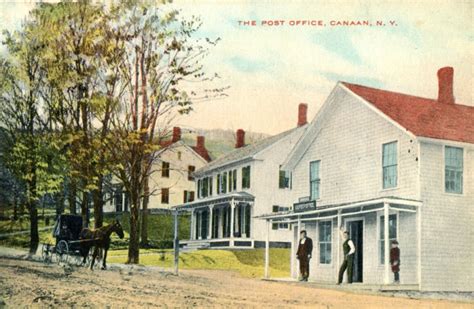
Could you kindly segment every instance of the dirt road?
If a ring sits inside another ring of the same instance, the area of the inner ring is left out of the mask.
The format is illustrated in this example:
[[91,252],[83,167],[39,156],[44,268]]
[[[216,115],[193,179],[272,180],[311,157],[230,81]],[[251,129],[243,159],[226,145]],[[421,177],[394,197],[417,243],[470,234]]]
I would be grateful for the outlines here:
[[429,300],[419,300],[359,294],[309,287],[302,284],[269,282],[253,279],[245,279],[231,272],[215,271],[183,271],[178,277],[155,268],[135,267],[112,265],[108,271],[93,271],[83,268],[61,267],[57,265],[45,265],[38,262],[9,258],[0,258],[0,300],[6,304],[7,308],[30,307],[109,307],[113,308],[136,307],[178,307],[182,308],[197,307],[280,307],[347,308],[472,308],[474,304],[456,302]]

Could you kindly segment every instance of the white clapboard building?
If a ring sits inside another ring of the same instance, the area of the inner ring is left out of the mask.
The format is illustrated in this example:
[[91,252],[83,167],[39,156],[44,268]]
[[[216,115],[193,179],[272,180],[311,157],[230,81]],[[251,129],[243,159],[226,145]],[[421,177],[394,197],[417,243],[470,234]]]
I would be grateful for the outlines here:
[[[192,202],[195,198],[195,183],[193,173],[207,164],[211,159],[207,149],[206,149],[204,136],[197,136],[196,145],[189,145],[182,139],[181,132],[181,128],[174,126],[172,135],[170,139],[160,143],[161,148],[156,155],[156,158],[152,165],[152,171],[149,178],[149,187],[150,193],[148,207],[149,211],[169,209],[174,206],[187,202]],[[129,204],[128,195],[124,191],[121,182],[113,182],[108,197],[104,206],[104,212],[120,212],[129,210]]]
[[[336,283],[339,266],[342,262],[342,240],[338,231],[341,226],[348,231],[356,247],[353,281],[365,284],[384,285],[393,282],[393,276],[389,263],[389,247],[392,240],[397,239],[401,253],[401,286],[428,291],[473,291],[474,228],[474,107],[456,103],[453,94],[453,68],[448,67],[438,70],[439,93],[437,99],[429,99],[342,82],[337,84],[320,110],[286,160],[282,168],[292,175],[293,207],[290,211],[260,216],[269,225],[277,223],[291,223],[293,231],[291,239],[295,251],[299,229],[306,229],[314,242],[310,279],[321,282]],[[297,277],[298,262],[292,253],[292,276]]]
[[[195,172],[197,197],[194,202],[184,203],[175,208],[182,212],[187,211],[191,213],[191,228],[190,239],[181,241],[184,246],[191,247],[232,248],[244,248],[263,247],[265,242],[265,222],[253,218],[272,211],[277,212],[285,209],[285,205],[289,205],[292,199],[289,189],[290,184],[287,177],[280,170],[281,165],[301,136],[307,126],[307,104],[300,104],[298,111],[298,122],[296,127],[289,130],[248,145],[245,142],[245,132],[240,128],[236,133],[236,149],[225,155],[209,163]],[[288,224],[275,224],[270,232],[272,238],[271,247],[290,247],[290,230]]]

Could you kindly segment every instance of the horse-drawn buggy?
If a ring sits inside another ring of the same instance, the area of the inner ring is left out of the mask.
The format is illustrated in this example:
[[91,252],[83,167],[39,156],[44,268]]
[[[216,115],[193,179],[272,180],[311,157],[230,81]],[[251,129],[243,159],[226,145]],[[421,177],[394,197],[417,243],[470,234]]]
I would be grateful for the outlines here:
[[42,245],[42,257],[45,262],[69,263],[79,265],[90,265],[92,270],[96,259],[102,259],[102,268],[106,269],[106,260],[107,254],[110,244],[110,237],[113,232],[117,233],[121,239],[125,236],[119,221],[115,220],[112,224],[96,229],[83,228],[82,216],[65,214],[58,216],[53,231],[53,235],[55,239],[55,244],[46,243]]

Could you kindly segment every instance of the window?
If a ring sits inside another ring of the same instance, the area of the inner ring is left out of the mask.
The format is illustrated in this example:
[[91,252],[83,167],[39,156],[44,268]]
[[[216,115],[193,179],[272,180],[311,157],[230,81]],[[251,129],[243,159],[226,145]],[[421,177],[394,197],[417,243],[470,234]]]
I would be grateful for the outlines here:
[[201,191],[202,187],[202,183],[201,179],[198,179],[197,186],[197,190],[198,198],[201,198],[202,197],[201,193],[202,189]]
[[226,193],[227,191],[227,172],[224,172],[221,177],[221,184],[220,193]]
[[236,190],[237,178],[237,169],[236,171],[235,169],[228,172],[228,191],[231,192]]
[[[272,229],[275,230],[288,230],[289,228],[289,224],[287,223],[273,223],[272,225]],[[281,207],[283,206],[274,205],[272,209],[274,213],[276,212],[289,211],[290,208],[288,207]]]
[[122,187],[117,186],[114,191],[113,194],[113,200],[115,204],[115,210],[116,212],[120,212],[123,211],[123,207],[122,203],[123,199],[123,194]]
[[445,146],[445,191],[449,193],[455,193],[462,194],[463,186],[463,149],[461,148]]
[[178,160],[181,160],[182,158],[182,154],[179,150],[177,153]]
[[219,174],[217,176],[217,193],[219,194],[226,193],[227,187],[227,172],[223,172],[225,173]]
[[193,181],[194,179],[193,174],[195,171],[195,166],[189,165],[188,168],[188,179],[189,181]]
[[212,181],[213,181],[212,177],[208,177],[209,189],[209,196],[212,196],[213,192],[213,186]]
[[319,256],[319,260],[320,264],[331,264],[332,258],[332,225],[331,221],[319,222],[319,252],[320,252]]
[[383,189],[392,188],[397,187],[397,142],[390,142],[392,143],[383,144],[382,164],[383,168]]
[[279,170],[279,188],[289,188],[289,177],[287,175],[286,171]]
[[163,161],[162,164],[162,177],[164,177],[168,178],[170,175],[170,166],[168,162]]
[[208,196],[209,188],[208,177],[205,177],[202,181],[202,192],[201,196],[203,197],[207,197]]
[[161,191],[161,203],[164,204],[168,204],[169,202],[169,189],[167,188],[162,188]]
[[204,198],[208,196],[212,196],[212,177],[205,177],[203,178],[198,180],[198,197],[200,198]]
[[[380,264],[384,264],[385,245],[384,234],[384,216],[380,216],[380,222],[379,226],[380,230],[379,233],[380,239],[379,237],[380,248],[379,253],[380,251]],[[391,214],[393,215],[389,215],[389,242],[390,244],[392,240],[397,240],[397,215],[395,214]]]
[[320,165],[320,161],[312,161],[314,162],[310,162],[310,200],[315,200],[320,198],[320,178],[319,173]]
[[242,189],[250,188],[250,166],[247,166],[242,168]]
[[184,203],[191,202],[195,201],[194,200],[194,191],[189,191],[185,190],[184,192],[183,199]]

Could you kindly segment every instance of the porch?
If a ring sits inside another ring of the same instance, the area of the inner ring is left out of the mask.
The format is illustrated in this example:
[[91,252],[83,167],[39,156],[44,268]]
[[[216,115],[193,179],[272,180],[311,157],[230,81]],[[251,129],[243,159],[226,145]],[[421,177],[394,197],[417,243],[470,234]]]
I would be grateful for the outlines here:
[[331,289],[348,291],[379,292],[389,292],[394,291],[398,292],[403,291],[407,292],[412,291],[419,291],[419,284],[373,284],[357,283],[337,285],[337,284],[328,282],[324,282],[315,280],[308,280],[308,282],[300,282],[294,278],[263,278],[264,281],[276,282],[293,283],[301,284],[312,287],[326,289]]
[[242,248],[253,248],[253,241],[251,237],[252,217],[253,212],[254,198],[251,194],[244,192],[236,192],[195,201],[174,207],[180,212],[185,211],[189,211],[191,216],[190,225],[190,235],[189,240],[180,241],[180,246],[188,249],[227,248],[231,247]]
[[[291,276],[290,280],[296,280],[298,276],[298,261],[296,257],[300,229],[307,229],[309,237],[313,238],[314,247],[310,267],[310,279],[319,284],[331,284],[337,282],[338,269],[342,262],[342,237],[338,231],[341,226],[345,226],[354,242],[356,247],[361,252],[356,252],[354,260],[354,274],[353,279],[356,286],[374,287],[383,286],[389,287],[393,277],[389,261],[390,243],[392,239],[403,237],[401,251],[402,269],[406,275],[404,285],[393,285],[393,289],[402,289],[406,287],[419,289],[420,276],[420,214],[419,207],[423,204],[419,201],[392,197],[384,197],[344,204],[316,206],[314,202],[308,202],[304,205],[295,205],[292,211],[282,213],[263,215],[258,218],[265,220],[267,225],[267,234],[270,226],[274,223],[291,223],[293,233],[290,259]],[[265,278],[269,280],[270,276],[268,265],[270,257],[268,247],[266,245],[265,263]],[[358,253],[360,264],[356,263]],[[266,244],[271,240],[267,236]],[[360,272],[357,276],[357,267]]]

